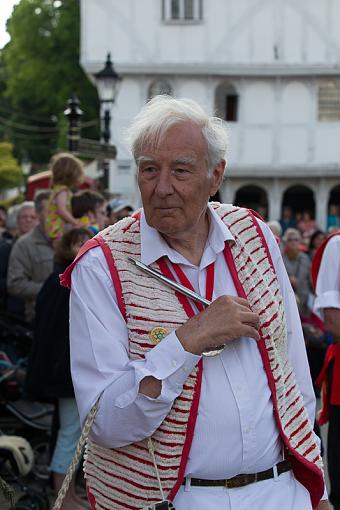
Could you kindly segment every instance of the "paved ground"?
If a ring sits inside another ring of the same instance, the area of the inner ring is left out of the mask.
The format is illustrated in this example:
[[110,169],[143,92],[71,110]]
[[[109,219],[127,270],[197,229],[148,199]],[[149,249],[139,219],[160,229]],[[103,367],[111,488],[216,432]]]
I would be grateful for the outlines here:
[[[46,488],[46,493],[49,503],[49,507],[51,508],[55,498],[54,492],[48,484]],[[84,510],[89,509],[88,505],[85,492],[84,487],[77,485],[77,492],[84,500]],[[0,510],[10,510],[10,506],[4,497],[0,493]],[[35,482],[30,482],[30,487],[40,492],[42,488],[41,486],[41,482],[37,481],[33,481]],[[21,490],[16,490],[15,499],[16,503],[24,494]]]

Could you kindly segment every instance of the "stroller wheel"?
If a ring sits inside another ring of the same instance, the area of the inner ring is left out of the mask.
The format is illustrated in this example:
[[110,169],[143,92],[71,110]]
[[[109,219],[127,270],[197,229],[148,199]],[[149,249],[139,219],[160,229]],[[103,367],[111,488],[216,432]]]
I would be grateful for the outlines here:
[[32,471],[36,478],[43,480],[48,480],[50,477],[49,465],[50,461],[50,446],[48,441],[42,441],[34,443],[34,440],[32,446],[34,454],[35,461],[33,466]]
[[48,505],[44,498],[38,494],[34,493],[31,494],[27,494],[21,497],[18,501],[15,506],[15,510],[47,510],[48,506]]

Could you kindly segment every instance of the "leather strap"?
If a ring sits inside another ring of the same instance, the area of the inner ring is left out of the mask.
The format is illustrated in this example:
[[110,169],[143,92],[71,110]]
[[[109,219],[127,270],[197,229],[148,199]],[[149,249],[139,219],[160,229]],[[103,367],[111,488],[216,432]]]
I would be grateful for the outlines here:
[[[291,470],[291,464],[289,460],[283,460],[274,467],[264,471],[258,473],[250,474],[241,474],[236,476],[229,479],[221,480],[209,480],[193,478],[190,479],[190,486],[199,486],[212,487],[223,486],[229,489],[233,488],[240,487],[253,483],[269,479],[274,478],[276,469],[277,469],[277,474],[278,476],[285,472]],[[184,479],[183,484],[184,486],[186,483],[186,479]]]

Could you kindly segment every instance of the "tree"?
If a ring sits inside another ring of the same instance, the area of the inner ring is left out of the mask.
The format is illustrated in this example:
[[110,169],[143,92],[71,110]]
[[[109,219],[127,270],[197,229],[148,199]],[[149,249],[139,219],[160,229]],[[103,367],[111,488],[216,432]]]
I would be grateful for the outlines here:
[[79,0],[22,0],[14,9],[7,26],[11,39],[2,52],[5,86],[4,94],[11,106],[12,112],[7,118],[3,119],[3,105],[0,98],[0,121],[5,127],[7,137],[14,141],[16,155],[27,155],[35,162],[46,162],[61,140],[65,140],[65,126],[63,115],[67,100],[72,93],[76,93],[80,100],[84,114],[83,123],[94,119],[93,124],[86,132],[87,137],[98,138],[99,120],[98,121],[99,103],[96,88],[92,85],[79,64]]
[[22,183],[23,177],[21,169],[17,161],[14,157],[12,152],[13,148],[12,144],[3,141],[0,145],[0,191],[20,185]]

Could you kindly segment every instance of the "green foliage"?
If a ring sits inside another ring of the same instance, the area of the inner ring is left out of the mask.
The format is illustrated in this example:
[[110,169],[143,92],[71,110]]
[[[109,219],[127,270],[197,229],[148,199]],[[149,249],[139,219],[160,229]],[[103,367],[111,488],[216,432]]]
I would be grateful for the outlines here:
[[[0,75],[2,65],[5,84],[5,90],[1,101],[1,83],[0,87],[0,122],[5,130],[7,138],[14,141],[16,154],[27,155],[36,162],[46,162],[57,147],[65,148],[65,125],[63,114],[68,99],[73,92],[79,97],[84,114],[83,118],[84,122],[98,118],[99,106],[97,92],[79,65],[79,38],[80,28],[79,0],[23,0],[15,7],[7,26],[12,39],[1,52]],[[12,114],[4,120],[4,104],[7,99],[13,111],[21,112]],[[82,136],[98,138],[98,125],[86,131]],[[27,125],[32,126],[36,129],[26,129]]]
[[13,148],[12,144],[3,141],[0,145],[0,190],[2,190],[17,186],[21,184],[23,179],[21,168],[16,160],[13,155],[12,150]]

